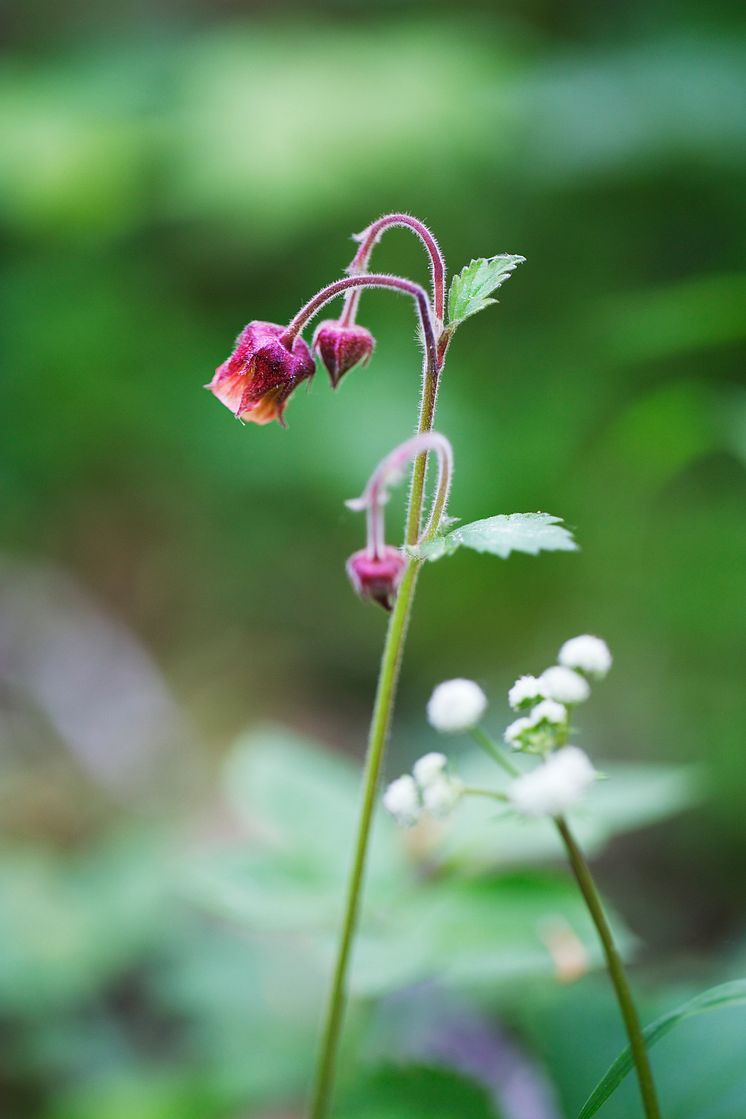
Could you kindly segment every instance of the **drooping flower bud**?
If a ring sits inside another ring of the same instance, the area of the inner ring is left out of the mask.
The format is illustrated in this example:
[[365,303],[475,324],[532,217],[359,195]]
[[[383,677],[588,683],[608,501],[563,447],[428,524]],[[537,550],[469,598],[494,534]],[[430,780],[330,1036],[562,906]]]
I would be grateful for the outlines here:
[[398,549],[385,545],[377,556],[371,555],[367,549],[354,553],[347,562],[346,569],[354,589],[363,598],[377,602],[387,610],[392,610],[397,591],[406,567],[406,559]]
[[310,378],[315,371],[315,364],[307,344],[300,336],[296,336],[290,350],[279,340],[285,328],[276,324],[260,321],[251,321],[237,338],[236,346],[229,359],[218,368],[212,380],[206,387],[240,420],[264,425],[276,419],[284,426],[283,414],[290,394],[303,381]]
[[375,345],[374,339],[368,330],[356,324],[344,325],[336,320],[326,320],[320,324],[315,333],[313,341],[313,350],[318,353],[324,366],[329,374],[333,387],[337,387],[342,376],[360,363],[367,364]]

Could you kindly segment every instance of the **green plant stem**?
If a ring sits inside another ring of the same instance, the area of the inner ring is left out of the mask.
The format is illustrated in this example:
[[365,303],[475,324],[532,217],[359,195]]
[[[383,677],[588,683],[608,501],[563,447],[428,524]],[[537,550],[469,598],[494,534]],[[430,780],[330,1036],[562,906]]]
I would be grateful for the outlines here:
[[358,918],[369,838],[384,751],[393,708],[398,677],[414,596],[420,563],[412,560],[405,571],[390,619],[383,651],[372,718],[363,779],[363,799],[352,866],[349,879],[339,946],[324,1021],[319,1059],[310,1110],[310,1119],[324,1119],[330,1103],[343,1014],[346,1001],[348,964]]
[[[660,1111],[650,1064],[642,1029],[621,957],[617,948],[594,880],[587,862],[564,817],[554,817],[554,822],[566,849],[573,872],[597,930],[630,1044],[630,1048],[635,1065],[646,1119],[660,1119]],[[513,777],[520,773],[489,735],[476,726],[471,732],[472,738]]]
[[[404,574],[390,619],[380,664],[377,689],[371,722],[363,778],[362,803],[352,865],[348,882],[340,938],[323,1022],[320,1047],[311,1096],[309,1119],[325,1119],[330,1107],[344,1011],[347,999],[347,973],[358,920],[371,826],[388,732],[394,707],[399,673],[421,561],[410,560]],[[426,452],[416,458],[413,468],[406,524],[405,542],[415,545],[420,537],[424,496],[427,456]],[[436,366],[431,346],[426,346],[419,416],[418,433],[432,431],[442,361]]]
[[508,802],[507,795],[498,791],[472,786],[464,786],[462,791],[465,796],[475,796],[495,800],[504,803]]
[[[415,461],[413,469],[405,538],[407,544],[411,546],[416,544],[420,536],[427,458],[427,453],[423,452]],[[423,384],[418,431],[419,434],[432,430],[438,389],[439,372],[426,364],[423,380]]]
[[617,948],[595,883],[583,853],[563,817],[556,817],[555,823],[565,846],[573,872],[598,932],[629,1040],[638,1080],[645,1116],[649,1119],[660,1119],[660,1111],[648,1055],[640,1022],[621,958]]
[[513,778],[519,776],[519,770],[509,760],[492,740],[488,734],[479,727],[475,725],[470,732],[471,736],[476,743]]

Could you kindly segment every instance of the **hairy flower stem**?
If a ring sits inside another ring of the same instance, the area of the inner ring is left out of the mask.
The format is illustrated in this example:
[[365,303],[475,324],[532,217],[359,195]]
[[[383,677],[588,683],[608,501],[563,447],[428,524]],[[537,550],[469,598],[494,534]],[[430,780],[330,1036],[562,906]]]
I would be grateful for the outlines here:
[[334,971],[324,1021],[320,1051],[309,1114],[310,1119],[325,1119],[330,1104],[343,1015],[347,996],[347,975],[351,950],[357,925],[369,839],[385,746],[393,710],[400,667],[421,562],[411,560],[404,574],[390,619],[381,661],[363,778],[363,798],[352,865],[348,882],[344,914]]
[[[388,734],[395,703],[399,674],[421,561],[410,560],[403,576],[389,622],[380,664],[377,687],[369,734],[363,777],[362,802],[352,864],[348,880],[342,924],[333,974],[324,1016],[319,1054],[310,1102],[309,1119],[326,1119],[331,1101],[344,1011],[347,999],[347,980],[351,951],[357,926],[373,815]],[[331,285],[299,312],[287,330],[297,332],[317,309],[340,291],[357,286],[394,286],[416,296],[422,324],[425,347],[418,434],[432,431],[442,361],[438,364],[437,341],[433,328],[430,305],[421,287],[393,277],[364,275]],[[421,534],[427,454],[425,450],[414,462],[406,523],[406,544],[415,545]]]
[[421,286],[403,278],[387,274],[366,274],[342,278],[328,285],[322,289],[297,312],[280,337],[280,341],[290,350],[296,337],[323,306],[339,295],[351,289],[366,287],[387,288],[399,291],[412,297],[417,305],[424,342],[426,368],[437,373],[438,363],[437,337],[430,304],[426,293]]
[[660,1111],[650,1063],[640,1022],[621,958],[615,943],[597,888],[583,853],[563,817],[556,817],[555,823],[565,846],[573,872],[597,930],[602,946],[628,1037],[635,1065],[644,1112],[646,1119],[660,1119]]
[[453,458],[451,445],[445,437],[431,430],[417,434],[397,447],[378,463],[361,496],[347,501],[346,505],[353,511],[367,511],[367,550],[371,558],[380,555],[385,545],[384,512],[388,499],[390,486],[399,482],[405,466],[410,460],[415,461],[423,454],[434,452],[438,459],[438,476],[429,517],[421,535],[413,543],[421,544],[434,538],[440,525],[447,506],[453,471]]
[[[407,545],[414,546],[420,537],[427,464],[427,453],[422,453],[416,459],[413,468],[405,538]],[[427,362],[424,371],[418,430],[420,434],[432,430],[438,393],[440,367],[436,364]]]
[[[394,227],[406,227],[418,236],[427,250],[430,260],[432,286],[433,290],[433,307],[436,319],[442,324],[445,316],[445,291],[446,269],[444,259],[434,236],[424,223],[409,215],[401,213],[391,213],[384,216],[371,224],[356,238],[359,242],[359,247],[347,270],[350,275],[359,275],[366,272],[373,249],[386,229]],[[361,291],[355,290],[347,294],[340,322],[348,326],[354,322]]]
[[[646,1119],[661,1119],[652,1072],[641,1026],[623,963],[612,934],[599,893],[587,862],[564,817],[560,816],[553,819],[566,849],[572,870],[598,933],[629,1041],[638,1079]],[[519,771],[506,757],[491,737],[478,727],[471,730],[472,737],[487,753],[514,777],[519,775]]]

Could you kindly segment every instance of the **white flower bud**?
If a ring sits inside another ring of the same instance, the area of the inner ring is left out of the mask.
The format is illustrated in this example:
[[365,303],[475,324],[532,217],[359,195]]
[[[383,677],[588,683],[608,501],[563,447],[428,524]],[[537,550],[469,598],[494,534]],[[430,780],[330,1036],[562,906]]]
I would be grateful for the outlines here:
[[416,761],[413,768],[414,777],[419,786],[423,788],[436,781],[441,777],[447,764],[447,758],[443,753],[432,752],[425,755]]
[[587,681],[575,671],[565,666],[557,665],[546,670],[540,678],[546,696],[561,703],[573,705],[587,700],[590,694],[590,687]]
[[526,732],[531,730],[534,725],[530,717],[522,717],[513,721],[506,729],[504,733],[504,739],[506,743],[515,749],[520,749],[521,745],[520,739]]
[[542,721],[546,721],[555,726],[564,724],[567,720],[567,709],[563,704],[551,699],[546,699],[533,708],[528,717],[531,725],[535,726]]
[[455,807],[463,793],[463,786],[460,780],[443,776],[428,784],[423,790],[423,799],[425,808],[433,817],[443,818],[450,814]]
[[419,821],[422,811],[418,787],[412,775],[404,775],[393,781],[387,788],[383,796],[383,805],[400,826],[412,827]]
[[595,779],[596,773],[587,755],[577,747],[567,746],[551,756],[537,768],[513,781],[508,790],[508,797],[514,808],[523,815],[531,817],[560,815],[575,806]]
[[524,675],[517,679],[508,694],[508,700],[512,709],[516,711],[528,707],[545,697],[539,679],[532,675]]
[[606,642],[599,638],[591,635],[581,635],[568,640],[561,647],[558,659],[560,665],[579,671],[599,679],[605,677],[612,665],[612,656]]
[[430,723],[437,731],[448,733],[459,733],[469,730],[479,722],[487,708],[487,699],[481,688],[473,681],[465,679],[453,679],[440,684],[434,689],[427,706],[427,716]]

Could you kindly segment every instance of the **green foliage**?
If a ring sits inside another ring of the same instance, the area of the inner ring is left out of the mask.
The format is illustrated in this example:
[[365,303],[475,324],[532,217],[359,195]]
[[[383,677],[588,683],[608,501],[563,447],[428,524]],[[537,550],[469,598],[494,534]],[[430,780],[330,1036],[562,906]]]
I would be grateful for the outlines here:
[[562,519],[545,512],[497,515],[460,526],[419,546],[407,548],[408,553],[416,557],[432,561],[451,555],[462,546],[478,552],[493,554],[505,559],[513,552],[520,552],[536,556],[540,551],[576,551],[577,546],[570,531],[562,525]]
[[491,296],[510,276],[518,264],[525,262],[525,258],[518,255],[503,254],[489,258],[480,258],[472,261],[452,278],[448,298],[448,329],[453,330],[468,318],[496,302]]
[[[416,847],[410,847],[410,832],[400,830],[378,806],[359,938],[351,983],[356,994],[370,996],[430,977],[461,988],[551,974],[554,966],[543,932],[548,923],[559,922],[577,937],[590,964],[601,964],[596,935],[570,876],[549,874],[532,866],[559,853],[555,832],[546,821],[503,820],[488,801],[478,799],[463,805],[448,823],[423,832]],[[269,728],[240,740],[226,763],[224,781],[227,799],[256,838],[250,845],[230,846],[186,869],[185,888],[201,905],[259,933],[300,935],[322,973],[335,935],[356,812],[360,773],[350,761],[277,728]],[[600,785],[577,820],[577,833],[596,850],[613,835],[681,809],[691,798],[693,781],[677,771],[641,768],[614,776]],[[500,781],[500,771],[480,755],[457,759],[456,768],[471,784]],[[426,867],[441,869],[436,878],[422,874]],[[630,943],[619,920],[615,921],[623,942]]]
[[465,1077],[449,1071],[425,1065],[385,1066],[376,1070],[364,1078],[333,1113],[334,1119],[388,1119],[463,1119],[500,1119],[483,1088]]
[[[674,1010],[663,1015],[644,1029],[646,1044],[650,1048],[669,1033],[675,1026],[689,1018],[714,1011],[746,1004],[746,980],[736,980],[713,988],[691,999]],[[634,1066],[629,1046],[617,1058],[593,1091],[581,1110],[579,1119],[591,1119],[614,1092]],[[693,1078],[698,1076],[697,1068],[688,1069],[688,1074]]]
[[[591,1088],[598,1080],[599,1069],[611,1065],[626,1041],[615,1000],[605,977],[599,976],[563,989],[532,990],[517,1012],[524,1041],[536,1051],[556,1088],[560,1116],[577,1119]],[[739,1119],[746,1114],[746,1079],[743,1068],[744,1007],[738,1004],[719,1008],[717,1014],[704,1013],[680,1022],[650,1054],[664,1116],[679,1119]],[[693,983],[727,979],[728,971],[721,966],[714,972],[709,969],[689,978],[685,984],[657,984],[655,992],[640,976],[635,984],[642,1020],[652,1020],[666,1007],[688,999],[693,993]],[[640,1114],[639,1092],[633,1075],[625,1077],[597,1114],[605,1119],[629,1119]]]
[[14,1010],[26,1015],[51,1014],[92,996],[95,992],[125,970],[155,944],[169,894],[168,854],[162,839],[144,834],[137,837],[116,837],[97,849],[60,862],[40,849],[9,852],[0,861],[0,940],[5,947],[0,957],[0,1001],[7,1011]]

